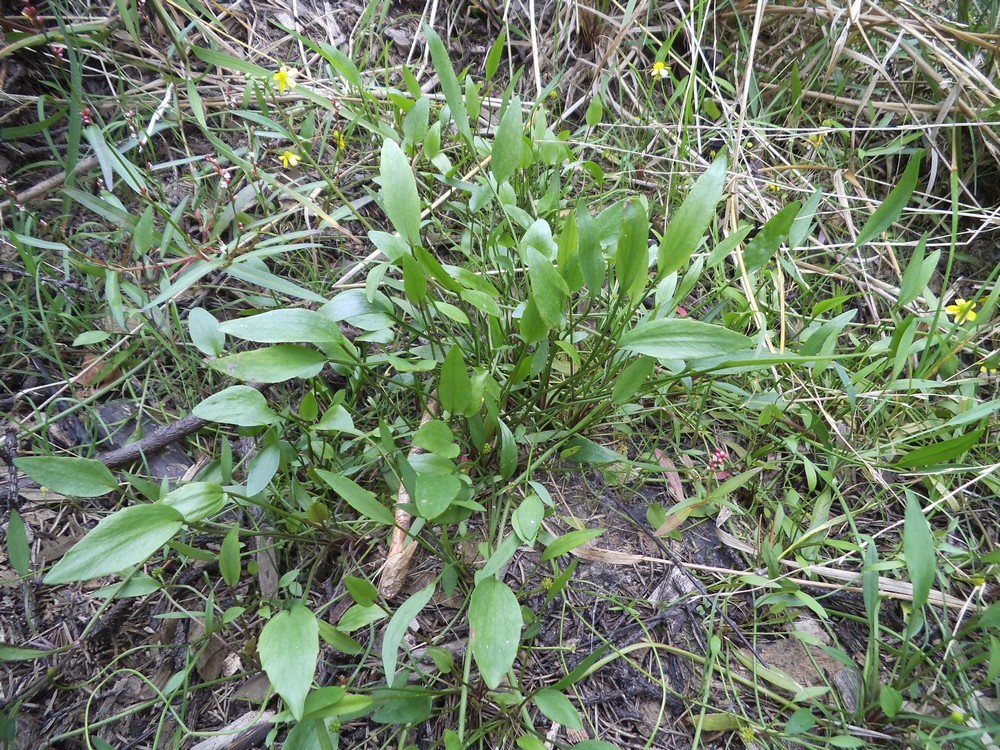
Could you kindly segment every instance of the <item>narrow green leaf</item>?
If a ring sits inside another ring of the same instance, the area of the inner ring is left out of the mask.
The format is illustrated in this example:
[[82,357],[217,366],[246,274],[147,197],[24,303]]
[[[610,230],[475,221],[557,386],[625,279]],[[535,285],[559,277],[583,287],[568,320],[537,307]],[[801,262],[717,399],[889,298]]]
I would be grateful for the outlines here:
[[109,191],[114,189],[114,175],[113,164],[114,158],[104,138],[99,126],[95,125],[89,125],[84,128],[83,133],[89,143],[100,166],[104,183]]
[[353,655],[359,654],[365,650],[358,641],[352,638],[348,635],[323,620],[318,620],[320,636],[326,644],[343,653]]
[[224,538],[220,548],[219,557],[219,569],[225,583],[232,588],[238,584],[241,570],[240,557],[239,525],[233,525]]
[[429,275],[437,281],[446,289],[456,293],[460,293],[462,289],[461,285],[453,278],[449,274],[440,261],[436,258],[428,251],[420,246],[413,249],[413,257]]
[[355,430],[353,419],[349,413],[342,404],[337,404],[327,410],[319,421],[312,429],[319,431],[351,432]]
[[308,37],[292,32],[296,37],[320,53],[333,67],[343,79],[358,89],[364,89],[364,83],[359,70],[353,60],[336,46],[320,42],[318,43],[311,41]]
[[280,421],[278,415],[270,409],[264,396],[257,390],[248,386],[236,385],[225,389],[205,399],[192,409],[192,413],[199,418],[218,423],[249,427],[274,424]]
[[187,48],[204,62],[225,69],[241,72],[249,76],[260,78],[270,78],[274,72],[240,59],[214,50],[193,46]]
[[721,157],[714,162],[705,173],[698,178],[680,207],[672,215],[659,247],[658,256],[658,272],[661,277],[680,269],[696,250],[716,214],[716,208],[722,196],[726,180],[727,166],[725,157]]
[[862,541],[866,543],[864,563],[862,570],[862,589],[864,605],[870,632],[877,632],[878,623],[881,601],[879,590],[878,552],[875,542],[869,537],[865,537]]
[[570,532],[558,538],[548,545],[544,550],[541,558],[543,562],[553,559],[567,553],[600,536],[605,532],[605,529],[583,529]]
[[497,39],[493,42],[487,55],[485,67],[485,76],[487,80],[491,79],[496,73],[499,68],[503,52],[506,47],[507,36],[506,27],[501,32]]
[[606,262],[604,258],[598,229],[594,221],[584,203],[580,202],[577,206],[576,213],[579,238],[579,247],[578,251],[580,266],[585,282],[592,297],[600,294],[604,284],[606,272]]
[[549,259],[533,247],[528,246],[526,250],[529,283],[533,300],[541,319],[549,329],[559,329],[564,323],[566,312],[566,302],[569,292],[567,285]]
[[540,712],[551,721],[562,725],[570,729],[583,730],[583,725],[578,712],[569,699],[562,693],[557,690],[546,688],[539,691],[532,697]]
[[636,197],[625,202],[615,259],[615,271],[620,291],[626,295],[633,304],[637,304],[638,299],[642,297],[649,282],[648,274],[649,266],[649,249],[648,245],[649,229],[648,218],[641,202]]
[[319,651],[318,623],[312,612],[302,604],[295,604],[288,610],[277,613],[262,629],[258,642],[258,652],[262,666],[276,692],[281,696],[295,720],[302,718],[306,696],[310,691]]
[[814,218],[822,197],[822,190],[816,189],[796,216],[789,232],[788,247],[793,250],[801,246],[812,230]]
[[580,265],[578,253],[579,249],[579,232],[575,212],[570,212],[556,240],[557,246],[556,263],[561,275],[566,281],[570,293],[574,293],[580,290],[585,282]]
[[428,289],[427,277],[423,267],[408,253],[400,257],[403,274],[404,289],[407,299],[414,304],[418,304],[426,298]]
[[225,494],[220,484],[205,482],[190,482],[170,492],[162,498],[161,503],[176,510],[189,523],[202,520],[217,513],[225,506]]
[[186,78],[186,91],[189,105],[197,123],[206,130],[210,127],[207,122],[204,105],[198,87],[199,83],[192,78]]
[[345,338],[337,323],[319,312],[300,308],[289,308],[271,311],[227,321],[218,325],[218,331],[242,339],[258,343],[296,343],[300,342],[316,344],[341,341]]
[[8,522],[6,538],[6,546],[8,559],[18,576],[26,576],[30,571],[30,548],[23,519],[16,510],[11,510]]
[[520,538],[515,534],[509,534],[504,539],[497,547],[489,557],[485,564],[476,572],[474,578],[477,583],[482,580],[498,575],[511,559],[517,551],[520,545]]
[[641,356],[629,364],[619,377],[615,380],[611,398],[613,404],[622,404],[632,400],[640,388],[652,372],[656,361],[652,357]]
[[110,335],[107,331],[95,330],[93,331],[87,331],[80,334],[74,339],[71,345],[74,347],[84,347],[99,343],[108,339]]
[[901,178],[897,185],[873,213],[861,230],[853,247],[858,247],[871,241],[881,235],[903,212],[916,186],[923,154],[921,149],[912,154]]
[[280,466],[281,456],[280,442],[276,429],[272,428],[265,432],[263,443],[257,454],[252,458],[246,477],[246,495],[253,497],[263,491],[271,481]]
[[918,319],[914,315],[910,315],[897,325],[891,337],[889,353],[893,356],[893,367],[888,382],[895,381],[898,376],[908,364],[913,353],[912,347],[917,330]]
[[744,335],[722,327],[686,318],[673,318],[643,321],[622,336],[618,344],[621,349],[667,360],[687,360],[726,355],[752,346],[752,341]]
[[395,526],[394,513],[377,500],[375,495],[347,478],[322,469],[315,469],[316,475],[347,502],[356,511],[363,517],[386,526]]
[[382,654],[384,674],[387,683],[392,684],[396,670],[399,646],[408,629],[416,616],[420,613],[430,600],[435,590],[436,582],[433,582],[426,587],[415,593],[401,605],[393,615],[386,627],[382,645]]
[[458,345],[453,345],[449,351],[442,365],[438,391],[438,399],[442,408],[450,414],[455,415],[465,414],[470,407],[471,381],[468,374],[461,349]]
[[527,344],[534,344],[544,339],[548,333],[548,329],[540,316],[536,302],[536,298],[533,296],[528,299],[519,322],[519,327],[521,336]]
[[352,598],[355,602],[363,607],[369,607],[376,603],[378,596],[378,592],[375,586],[369,581],[365,579],[352,576],[345,576],[342,580]]
[[898,690],[888,685],[880,685],[879,698],[879,705],[885,714],[890,720],[895,718],[902,708],[903,704],[903,696]]
[[935,548],[933,537],[923,510],[916,496],[908,493],[903,532],[903,548],[907,569],[913,589],[913,607],[920,610],[927,602],[929,593],[933,585],[936,573]]
[[537,494],[532,493],[523,500],[511,518],[513,529],[522,542],[529,544],[533,544],[544,517],[545,507]]
[[101,521],[57,563],[43,580],[48,585],[95,579],[110,574],[144,561],[172,538],[183,525],[183,516],[176,510],[161,503],[128,507],[114,513]]
[[151,251],[155,235],[154,216],[153,207],[151,203],[145,209],[137,222],[133,236],[133,243],[136,254],[141,257],[145,256]]
[[519,457],[518,448],[512,432],[503,421],[499,421],[500,441],[500,469],[501,477],[505,480],[509,479],[516,471]]
[[481,113],[482,106],[482,102],[478,86],[470,74],[465,77],[465,99],[466,111],[471,122],[477,121]]
[[[67,110],[66,106],[56,110],[54,114],[39,121],[11,127],[0,127],[0,141],[9,142],[23,140],[30,136],[47,131],[64,120]],[[9,45],[4,49],[8,52],[12,50],[13,45]]]
[[378,605],[376,604],[368,607],[358,605],[353,605],[343,614],[338,623],[338,628],[346,633],[349,633],[380,621],[388,617],[388,613]]
[[905,305],[913,301],[922,294],[935,269],[936,263],[929,269],[930,273],[925,273],[924,260],[928,234],[924,233],[919,240],[907,265],[902,277],[898,302],[899,307]]
[[396,230],[412,246],[420,245],[420,202],[414,175],[408,159],[398,145],[391,138],[383,142],[380,161],[381,193],[385,212]]
[[590,128],[596,127],[602,121],[604,112],[603,99],[598,95],[592,98],[585,112],[585,121]]
[[523,133],[523,122],[520,98],[515,96],[510,100],[497,128],[492,150],[491,169],[498,184],[505,181],[514,173],[520,162]]
[[14,459],[15,466],[41,485],[59,494],[75,497],[96,497],[108,494],[119,489],[118,483],[111,471],[98,460],[72,457],[41,456],[37,457],[22,457]]
[[449,58],[447,50],[443,42],[436,32],[428,25],[424,25],[424,33],[435,70],[438,75],[442,89],[452,117],[460,134],[464,137],[467,143],[471,144],[473,139],[460,85]]
[[[307,301],[321,303],[326,301],[322,296],[292,282],[289,278],[277,275],[269,270],[266,264],[258,258],[251,257],[228,265],[222,269],[227,275],[244,282],[253,285],[285,295]],[[188,288],[193,285],[193,280],[189,283],[181,284],[182,276],[178,277],[176,293],[182,288]],[[322,210],[317,207],[318,212]]]
[[420,96],[415,102],[404,118],[403,125],[403,134],[407,142],[415,146],[422,142],[427,132],[429,125],[430,99],[425,96]]
[[326,356],[317,350],[294,345],[281,344],[261,349],[249,351],[227,356],[210,362],[210,368],[246,382],[271,383],[283,382],[295,378],[311,378],[318,374],[326,363]]
[[801,207],[801,203],[796,201],[786,206],[767,221],[754,238],[750,242],[744,252],[744,261],[747,271],[752,271],[762,267],[771,259],[780,247],[787,239],[794,221]]
[[901,468],[908,469],[919,468],[931,465],[953,462],[962,456],[970,449],[978,443],[983,433],[982,429],[969,433],[918,448],[905,454],[896,463]]
[[785,729],[786,733],[793,736],[803,734],[813,728],[817,722],[816,718],[810,709],[804,707],[795,711],[789,718]]
[[471,648],[473,656],[485,683],[491,689],[497,688],[513,665],[518,650],[523,621],[518,600],[509,587],[495,578],[487,578],[477,583],[470,598],[469,613]]
[[24,661],[42,658],[49,656],[58,651],[56,650],[47,650],[18,647],[0,643],[0,662],[17,661]]
[[120,329],[125,329],[125,316],[118,272],[110,268],[105,270],[105,300],[112,318]]

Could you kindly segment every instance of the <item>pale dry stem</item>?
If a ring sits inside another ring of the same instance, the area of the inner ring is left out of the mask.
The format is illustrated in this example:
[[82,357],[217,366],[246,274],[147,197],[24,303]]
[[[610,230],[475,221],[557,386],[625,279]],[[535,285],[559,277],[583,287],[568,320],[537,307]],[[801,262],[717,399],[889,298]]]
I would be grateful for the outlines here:
[[[406,578],[417,543],[408,535],[413,516],[404,508],[412,501],[402,481],[398,489],[395,514],[395,527],[392,534],[389,550],[382,570],[378,588],[381,595],[388,599],[398,594]],[[437,401],[431,400],[419,423],[421,427],[434,418],[438,408]],[[411,457],[422,454],[424,450],[414,445],[407,456]]]

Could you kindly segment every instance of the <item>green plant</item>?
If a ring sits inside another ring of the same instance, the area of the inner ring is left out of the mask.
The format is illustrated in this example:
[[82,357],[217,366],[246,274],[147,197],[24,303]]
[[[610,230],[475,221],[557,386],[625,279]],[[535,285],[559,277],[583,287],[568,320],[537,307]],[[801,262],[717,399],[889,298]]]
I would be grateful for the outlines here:
[[[995,683],[1000,657],[991,633],[993,607],[963,620],[950,588],[997,575],[988,537],[971,534],[962,490],[997,491],[984,456],[995,431],[995,403],[980,380],[959,373],[991,363],[987,332],[998,292],[964,292],[976,309],[930,290],[944,251],[916,242],[895,287],[876,298],[849,252],[869,252],[885,234],[906,236],[923,158],[906,136],[884,148],[909,160],[883,201],[854,215],[857,233],[824,219],[836,202],[812,184],[799,201],[767,196],[748,209],[740,161],[778,142],[748,145],[743,129],[711,124],[712,160],[688,146],[704,134],[683,126],[680,150],[692,164],[669,176],[664,205],[629,185],[637,151],[630,132],[599,135],[604,106],[587,108],[587,130],[564,131],[542,102],[527,104],[497,78],[502,43],[488,50],[482,81],[453,69],[442,39],[426,32],[443,99],[425,95],[411,70],[400,69],[399,90],[375,87],[340,49],[296,35],[335,82],[329,91],[297,83],[287,63],[266,67],[199,45],[187,47],[193,72],[220,71],[242,82],[239,107],[214,111],[195,83],[187,87],[187,131],[165,122],[159,133],[204,139],[214,154],[187,153],[155,169],[182,169],[193,192],[172,207],[118,120],[79,131],[93,150],[106,189],[68,188],[64,199],[89,219],[64,235],[48,236],[26,213],[7,236],[35,278],[42,278],[41,253],[55,253],[97,290],[117,328],[69,311],[41,292],[23,317],[44,334],[48,353],[67,335],[81,347],[122,341],[127,364],[156,373],[143,348],[169,353],[191,413],[215,426],[202,433],[214,460],[181,486],[113,474],[98,461],[52,455],[18,459],[18,466],[51,491],[82,499],[122,491],[127,506],[109,514],[47,573],[51,585],[119,574],[108,600],[180,589],[156,558],[162,548],[184,568],[207,562],[210,594],[176,609],[207,634],[249,633],[248,669],[260,664],[284,703],[285,746],[333,746],[348,723],[364,717],[402,746],[415,725],[450,716],[439,741],[450,748],[514,737],[523,748],[543,745],[541,718],[575,729],[598,729],[577,710],[585,681],[613,662],[635,671],[667,696],[674,689],[662,659],[678,659],[701,670],[688,716],[696,742],[706,732],[732,732],[734,737],[851,746],[846,723],[930,742],[973,742],[975,725],[993,722],[976,693]],[[603,484],[626,498],[666,484],[670,497],[649,505],[650,528],[676,540],[714,520],[726,545],[749,558],[746,570],[723,569],[712,593],[753,592],[756,609],[745,625],[755,641],[775,640],[805,616],[864,629],[862,657],[830,644],[824,653],[860,679],[855,706],[833,684],[805,685],[743,652],[708,608],[691,608],[711,632],[703,650],[658,643],[633,593],[602,591],[598,599],[647,636],[622,648],[615,633],[595,631],[592,654],[559,662],[560,672],[540,678],[531,663],[553,646],[540,644],[557,602],[573,615],[576,554],[603,535],[555,501],[540,478],[546,470],[578,471],[601,468]],[[673,94],[659,78],[642,99],[688,125],[731,85],[700,66]],[[424,553],[430,575],[405,591],[375,574],[377,547],[392,535],[402,541],[389,558]],[[371,252],[333,283],[315,268],[325,245],[364,230]],[[805,117],[800,79],[771,107],[758,95],[750,101],[754,132],[774,132],[784,116]],[[373,212],[351,194],[351,152],[379,177]],[[199,687],[189,658],[153,701],[165,707]],[[446,600],[458,602],[438,632],[413,636],[410,624]],[[340,685],[314,686],[317,662],[333,651],[345,656]],[[232,302],[180,302],[208,281],[234,290]],[[255,592],[262,543],[277,560],[274,590]],[[843,610],[830,589],[859,585],[864,614]],[[32,573],[17,531],[6,542],[19,580]],[[809,145],[850,163],[836,140],[811,133]],[[88,239],[108,241],[123,257],[98,257],[82,252]],[[591,152],[598,138],[619,138],[620,160]],[[4,659],[35,659],[57,653],[33,648],[0,652]],[[888,592],[908,601],[901,617],[882,601]],[[715,698],[720,684],[741,697],[739,706]],[[235,456],[232,441],[247,437],[255,450]],[[516,581],[504,572],[515,559],[528,572]],[[947,634],[938,644],[919,641],[931,632]],[[729,221],[716,221],[723,195]]]

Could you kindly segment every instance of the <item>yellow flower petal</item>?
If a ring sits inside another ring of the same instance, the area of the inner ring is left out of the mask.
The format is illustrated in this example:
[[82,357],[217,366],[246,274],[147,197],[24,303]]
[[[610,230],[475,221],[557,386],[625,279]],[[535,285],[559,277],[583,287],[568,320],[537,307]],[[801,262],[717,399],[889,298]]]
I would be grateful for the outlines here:
[[295,85],[295,78],[299,72],[294,68],[289,68],[282,64],[279,69],[273,74],[273,80],[278,84],[279,92],[283,93],[288,88]]
[[281,156],[281,160],[284,168],[297,167],[302,159],[299,154],[289,150],[286,150]]
[[948,305],[945,309],[946,313],[954,317],[956,323],[962,323],[966,321],[972,322],[976,320],[977,316],[975,309],[977,303],[973,301],[968,301],[962,298],[958,298],[952,305]]

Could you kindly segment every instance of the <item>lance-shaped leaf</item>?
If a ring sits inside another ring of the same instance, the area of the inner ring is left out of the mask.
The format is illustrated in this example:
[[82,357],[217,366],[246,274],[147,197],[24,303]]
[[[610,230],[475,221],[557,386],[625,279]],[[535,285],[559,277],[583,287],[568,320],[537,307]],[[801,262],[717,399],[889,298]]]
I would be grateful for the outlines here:
[[183,524],[184,520],[180,512],[174,508],[157,503],[156,504],[131,506],[116,512],[101,521],[55,565],[43,581],[47,584],[55,584],[94,579],[117,572],[125,568],[143,562],[174,536]]
[[619,347],[624,350],[665,360],[691,360],[723,355],[752,347],[752,342],[748,337],[723,327],[685,318],[646,320],[623,335],[619,341]]
[[397,232],[411,245],[418,245],[420,241],[419,233],[420,225],[420,203],[415,180],[409,161],[398,145],[390,138],[383,143],[380,166],[381,188],[384,210]]
[[722,196],[726,178],[726,159],[723,157],[716,160],[696,182],[680,207],[671,216],[659,247],[658,258],[658,270],[661,277],[678,270],[685,264],[697,248],[716,213],[716,207]]
[[262,629],[258,642],[258,651],[262,666],[275,690],[284,700],[294,718],[300,719],[303,714],[305,700],[310,688],[315,671],[319,649],[318,624],[312,612],[302,604],[295,604],[290,610],[279,612]]

